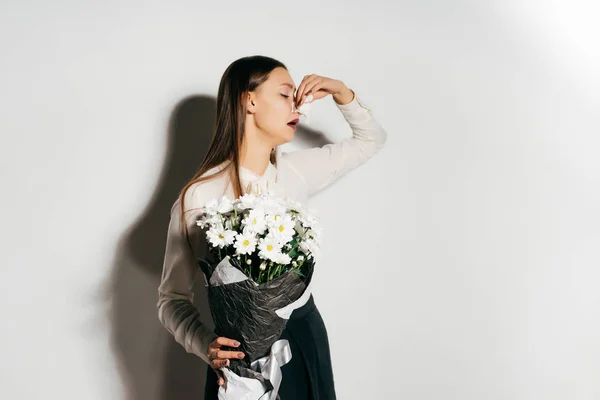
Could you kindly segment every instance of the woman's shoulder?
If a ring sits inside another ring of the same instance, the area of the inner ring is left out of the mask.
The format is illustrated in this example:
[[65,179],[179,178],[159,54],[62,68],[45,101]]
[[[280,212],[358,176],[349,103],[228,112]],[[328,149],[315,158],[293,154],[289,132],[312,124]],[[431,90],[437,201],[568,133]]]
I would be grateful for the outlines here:
[[[219,198],[224,194],[227,184],[227,179],[228,177],[226,171],[213,177],[210,176],[218,172],[223,168],[217,167],[213,167],[205,172],[200,178],[209,177],[199,182],[195,182],[188,187],[183,196],[184,204],[184,211],[187,213],[201,208],[214,198]],[[171,213],[181,209],[181,194],[175,200],[171,209]]]

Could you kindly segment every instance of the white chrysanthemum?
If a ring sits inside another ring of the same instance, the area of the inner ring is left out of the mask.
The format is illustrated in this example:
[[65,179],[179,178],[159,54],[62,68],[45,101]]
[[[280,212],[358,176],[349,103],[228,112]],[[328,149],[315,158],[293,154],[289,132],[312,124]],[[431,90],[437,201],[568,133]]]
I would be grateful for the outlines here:
[[319,249],[316,241],[312,239],[305,239],[300,242],[299,246],[300,250],[304,252],[306,254],[313,254],[317,253]]
[[223,248],[224,247],[233,244],[235,237],[237,233],[234,231],[225,229],[220,223],[216,225],[207,231],[207,237],[210,243],[215,247]]
[[276,254],[275,257],[274,261],[277,263],[287,265],[285,264],[289,264],[291,262],[291,258],[288,254],[279,252],[281,253]]
[[242,221],[242,223],[246,229],[259,234],[263,234],[267,226],[267,222],[265,219],[265,212],[261,209],[251,209]]
[[313,227],[306,230],[304,237],[315,240],[318,244],[322,238],[322,230],[317,227]]
[[298,201],[292,199],[286,198],[285,203],[287,209],[291,211],[296,211],[294,212],[302,213],[306,212],[303,205]]
[[298,222],[302,224],[303,227],[309,227],[309,224],[305,214],[296,214],[295,218]]
[[212,214],[206,213],[201,216],[196,222],[197,225],[204,229],[207,226],[212,227],[218,224],[221,224],[221,219],[219,215],[217,214]]
[[296,219],[294,229],[297,230],[295,231],[303,237],[307,229],[302,225],[301,221]]
[[295,222],[290,215],[284,214],[283,216],[279,215],[270,215],[267,219],[269,227],[269,233],[278,239],[280,243],[284,243],[291,240],[295,232],[294,228]]
[[279,256],[281,252],[281,248],[279,243],[277,239],[271,236],[267,236],[258,240],[259,257],[270,260],[275,261]]
[[297,214],[296,219],[302,223],[304,227],[308,228],[310,227],[317,226],[319,222],[319,219],[313,214],[305,212],[306,213]]
[[217,207],[217,211],[222,214],[229,212],[233,210],[233,204],[231,200],[226,196],[222,196]]
[[265,215],[265,219],[268,227],[272,227],[275,223],[276,225],[278,221],[282,219],[282,215],[280,214],[270,214],[270,213]]
[[242,217],[238,213],[237,217],[232,214],[225,219],[225,226],[227,229],[231,229],[236,230],[236,229],[239,225],[241,222]]
[[236,250],[236,254],[250,254],[254,252],[256,248],[257,243],[257,239],[254,233],[248,232],[247,233],[243,233],[236,235],[236,241],[234,245]]
[[251,193],[246,193],[235,201],[235,206],[237,210],[241,211],[246,209],[255,208],[256,208],[258,201],[257,196]]
[[274,214],[274,215],[278,214],[282,215],[286,212],[286,207],[284,203],[278,198],[269,193],[262,193],[256,197],[258,198],[259,207],[263,209],[266,214]]
[[218,211],[218,207],[219,203],[218,199],[214,198],[213,198],[205,204],[204,208],[205,212],[209,215],[215,215]]

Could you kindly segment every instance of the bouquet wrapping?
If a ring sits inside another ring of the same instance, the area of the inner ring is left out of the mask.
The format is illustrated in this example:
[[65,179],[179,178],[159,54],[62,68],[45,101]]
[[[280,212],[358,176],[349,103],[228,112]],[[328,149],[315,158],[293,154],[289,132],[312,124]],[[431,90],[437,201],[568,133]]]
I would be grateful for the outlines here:
[[270,400],[280,399],[277,394],[282,378],[280,368],[291,360],[292,354],[287,340],[279,339],[292,312],[306,303],[310,296],[310,285],[321,236],[317,218],[297,202],[263,193],[259,195],[247,194],[234,201],[227,198],[215,199],[206,204],[197,223],[200,227],[205,228],[209,250],[204,258],[197,260],[206,280],[209,304],[217,335],[237,340],[242,344],[236,349],[223,346],[221,350],[238,350],[244,352],[245,358],[241,360],[231,359],[229,367],[221,367],[227,383],[219,388],[219,399]]

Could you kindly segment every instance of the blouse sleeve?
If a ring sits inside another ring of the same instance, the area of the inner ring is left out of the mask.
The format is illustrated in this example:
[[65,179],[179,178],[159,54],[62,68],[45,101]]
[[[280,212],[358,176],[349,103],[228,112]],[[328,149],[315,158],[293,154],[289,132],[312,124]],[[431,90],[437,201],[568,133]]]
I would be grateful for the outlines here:
[[288,164],[305,182],[309,196],[329,185],[344,174],[364,163],[378,152],[383,146],[387,139],[387,133],[373,116],[370,110],[361,103],[358,97],[355,93],[353,100],[349,103],[343,105],[335,103],[352,129],[352,137],[345,139],[340,142],[322,146],[282,153],[281,156]]
[[189,353],[195,354],[209,364],[209,360],[207,355],[208,345],[218,336],[201,322],[198,308],[194,305],[192,288],[197,275],[200,271],[196,259],[205,247],[206,241],[201,239],[204,235],[193,235],[201,229],[195,225],[195,219],[197,215],[192,208],[188,213],[189,200],[187,194],[191,192],[193,187],[189,188],[186,194],[186,222],[191,233],[191,239],[197,254],[192,250],[185,235],[181,230],[180,215],[180,200],[176,201],[171,210],[171,217],[167,232],[166,247],[160,285],[158,289],[158,318],[165,327],[184,348]]

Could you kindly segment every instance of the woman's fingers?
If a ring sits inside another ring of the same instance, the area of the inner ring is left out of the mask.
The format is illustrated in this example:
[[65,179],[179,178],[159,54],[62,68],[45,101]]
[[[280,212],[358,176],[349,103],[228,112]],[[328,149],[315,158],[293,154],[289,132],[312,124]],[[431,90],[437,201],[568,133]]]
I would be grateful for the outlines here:
[[313,100],[319,99],[324,96],[317,96],[318,92],[321,88],[325,78],[320,77],[316,77],[307,83],[304,88],[304,92],[300,100],[300,105],[302,105],[306,99],[307,95],[313,93]]
[[232,358],[241,359],[245,356],[243,352],[234,351],[230,351],[218,350],[216,353],[216,357],[221,359]]
[[304,103],[306,98],[309,94],[313,94],[313,101],[323,98],[330,94],[339,93],[345,86],[342,81],[329,78],[313,74],[304,77],[297,90],[295,99],[296,107],[300,107]]
[[216,370],[220,368],[225,367],[229,365],[229,360],[227,359],[222,359],[216,358],[211,361],[211,367]]
[[309,88],[305,94],[303,100],[302,98],[302,102],[303,104],[309,94],[313,95],[312,101],[318,100],[325,97],[329,94],[329,92],[325,87],[325,80],[320,80],[314,82],[313,86]]
[[296,94],[296,103],[298,108],[301,105],[307,91],[306,87],[309,83],[315,79],[319,78],[317,75],[313,74],[304,77],[301,83],[298,87]]
[[237,347],[241,344],[238,341],[224,337],[217,337],[211,344],[218,348],[219,347],[224,346]]
[[300,106],[301,94],[303,93],[304,87],[306,83],[308,76],[304,76],[296,91],[295,99],[296,105],[298,108]]
[[227,351],[218,350],[214,352],[208,357],[211,361],[211,366],[214,368],[219,368],[227,366],[230,364],[229,359],[241,359],[245,356],[243,352]]
[[228,351],[218,350],[212,353],[214,357],[211,361],[211,367],[214,369],[218,376],[218,382],[219,386],[224,385],[225,381],[224,375],[220,369],[221,368],[229,366],[230,362],[228,358],[243,358],[244,354],[241,352],[234,352]]
[[208,355],[211,367],[219,374],[219,385],[224,384],[224,376],[219,369],[230,365],[230,358],[240,359],[244,358],[245,354],[239,351],[230,351],[220,350],[221,346],[239,347],[240,343],[235,340],[223,337],[218,337],[209,344]]

